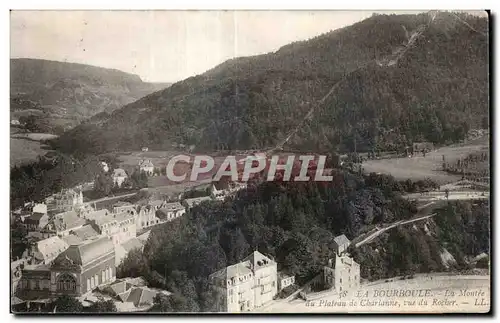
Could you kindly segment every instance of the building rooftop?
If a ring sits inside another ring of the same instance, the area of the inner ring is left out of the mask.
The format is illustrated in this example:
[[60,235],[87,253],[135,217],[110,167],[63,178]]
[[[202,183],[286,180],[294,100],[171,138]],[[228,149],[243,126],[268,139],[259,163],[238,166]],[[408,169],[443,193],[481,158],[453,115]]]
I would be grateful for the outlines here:
[[79,217],[78,216],[75,211],[69,211],[61,213],[55,215],[51,222],[54,226],[57,231],[61,231],[70,230],[74,228],[76,229],[77,228],[85,224],[85,220]]
[[130,210],[126,210],[117,214],[111,215],[109,215],[114,217],[114,218],[118,223],[122,222],[126,220],[135,218],[135,210],[134,212],[130,212]]
[[30,216],[25,219],[26,222],[26,220],[33,221],[40,221],[41,218],[47,214],[44,213],[40,213],[36,212],[34,213]]
[[73,234],[82,240],[87,240],[91,238],[99,236],[99,233],[90,225],[84,225],[84,226],[78,229],[72,231]]
[[268,257],[257,251],[254,251],[253,253],[244,259],[244,261],[250,261],[250,262],[255,270],[275,264],[274,260],[273,260]]
[[83,240],[79,238],[79,237],[73,234],[69,234],[69,235],[62,237],[62,241],[63,239],[69,246],[74,245],[78,245],[82,243],[83,241]]
[[54,236],[37,242],[37,248],[42,258],[41,260],[46,260],[57,256],[68,248],[69,244],[57,236]]
[[165,202],[162,200],[151,200],[153,201],[149,201],[148,204],[149,205],[155,207],[163,205]]
[[185,199],[186,204],[187,202],[188,207],[192,207],[195,205],[205,201],[210,201],[211,199],[211,197],[207,196],[203,196],[205,197],[200,197]]
[[66,260],[68,260],[74,264],[83,266],[102,256],[112,253],[114,254],[114,246],[112,242],[109,238],[105,237],[100,238],[86,241],[79,245],[72,245],[65,251],[58,256],[54,261],[54,263],[60,263]]
[[334,240],[335,243],[340,246],[343,245],[348,245],[350,244],[350,240],[343,234],[342,235],[335,237]]
[[113,170],[113,177],[127,177],[126,171],[121,168],[117,168]]
[[159,210],[163,210],[169,212],[181,210],[186,208],[183,206],[178,202],[174,202],[172,203],[167,203]]
[[113,203],[113,207],[119,207],[128,206],[132,206],[134,205],[130,203],[125,201],[120,201],[116,202],[114,205]]
[[[273,260],[267,257],[258,251],[254,251],[252,254],[247,257],[241,262],[227,267],[220,270],[213,274],[209,277],[216,277],[220,279],[229,281],[233,281],[233,279],[239,278],[243,275],[252,274],[255,270],[276,264]],[[237,279],[234,283],[238,283]]]
[[107,209],[103,209],[95,211],[88,213],[90,214],[85,215],[85,218],[92,220],[99,217],[105,216],[110,213],[109,212]]
[[154,167],[153,163],[149,160],[144,160],[140,162],[140,166],[141,168],[146,167]]

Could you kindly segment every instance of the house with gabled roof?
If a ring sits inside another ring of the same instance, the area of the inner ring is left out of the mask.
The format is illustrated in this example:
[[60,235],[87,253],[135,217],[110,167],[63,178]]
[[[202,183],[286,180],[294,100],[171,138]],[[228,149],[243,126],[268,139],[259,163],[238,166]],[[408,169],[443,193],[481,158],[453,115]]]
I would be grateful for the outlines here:
[[139,163],[139,168],[141,172],[145,172],[146,174],[150,176],[154,174],[154,167],[153,163],[149,160],[141,160]]
[[209,280],[212,290],[216,292],[216,307],[221,312],[244,312],[260,307],[273,300],[274,296],[278,293],[278,287],[277,264],[272,258],[257,251],[255,251],[239,263],[229,266],[210,275]]
[[128,176],[124,169],[120,168],[117,168],[113,170],[113,182],[119,187],[121,187],[123,183],[128,177]]

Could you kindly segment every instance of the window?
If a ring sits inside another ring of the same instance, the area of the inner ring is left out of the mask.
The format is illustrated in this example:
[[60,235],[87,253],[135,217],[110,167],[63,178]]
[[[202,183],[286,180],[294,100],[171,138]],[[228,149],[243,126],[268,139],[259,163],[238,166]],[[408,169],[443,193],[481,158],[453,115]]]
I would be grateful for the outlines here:
[[87,278],[87,291],[91,289],[92,288],[91,285],[90,280],[91,279]]
[[275,287],[275,282],[273,280],[272,284],[272,287]]
[[101,275],[101,281],[103,282],[107,280],[106,278],[105,271],[106,270],[102,270]]
[[57,290],[60,291],[70,291],[75,292],[76,290],[76,281],[74,277],[68,274],[62,274],[58,277],[57,282]]
[[34,283],[35,283],[34,286],[35,286],[34,289],[41,289],[40,285],[40,281],[39,280],[35,280]]

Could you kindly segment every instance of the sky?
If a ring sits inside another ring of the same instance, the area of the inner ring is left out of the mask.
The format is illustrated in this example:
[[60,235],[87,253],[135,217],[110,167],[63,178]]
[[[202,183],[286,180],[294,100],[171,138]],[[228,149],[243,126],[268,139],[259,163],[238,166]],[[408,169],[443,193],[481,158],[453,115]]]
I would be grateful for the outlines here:
[[235,57],[256,55],[278,50],[282,46],[295,41],[306,40],[326,32],[350,25],[371,16],[374,11],[104,11],[11,11],[11,58],[36,58],[79,63],[117,69],[138,75],[146,82],[174,82],[202,73],[227,60]]

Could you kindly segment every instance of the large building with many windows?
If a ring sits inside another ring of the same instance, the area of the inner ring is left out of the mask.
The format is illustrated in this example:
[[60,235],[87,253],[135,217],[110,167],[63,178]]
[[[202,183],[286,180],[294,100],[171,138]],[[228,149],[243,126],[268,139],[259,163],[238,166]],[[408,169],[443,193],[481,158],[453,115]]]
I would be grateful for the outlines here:
[[70,246],[49,264],[31,265],[25,266],[22,270],[22,275],[15,294],[22,299],[50,299],[59,295],[63,295],[79,296],[87,293],[99,286],[105,284],[112,282],[116,279],[115,252],[113,242],[107,237],[100,237],[79,244]]
[[272,300],[278,291],[277,262],[257,251],[255,251],[241,262],[227,267],[217,272],[210,275],[209,279],[211,286],[217,293],[216,303],[219,312],[245,312],[262,306]]

